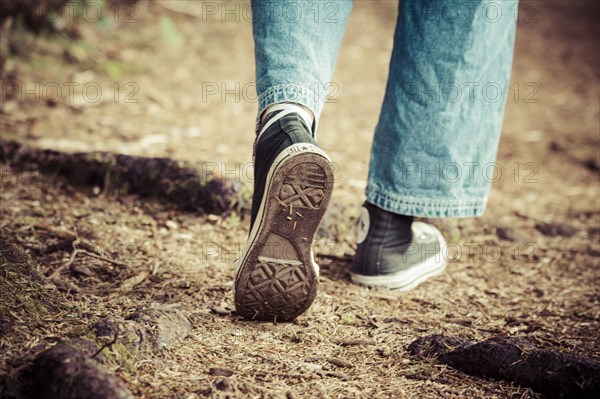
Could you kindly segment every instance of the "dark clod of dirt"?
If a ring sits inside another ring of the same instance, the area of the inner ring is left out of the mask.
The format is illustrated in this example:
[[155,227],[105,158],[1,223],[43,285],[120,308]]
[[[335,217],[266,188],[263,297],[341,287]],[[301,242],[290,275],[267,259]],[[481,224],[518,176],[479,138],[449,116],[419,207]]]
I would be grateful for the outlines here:
[[532,241],[531,232],[521,228],[505,227],[499,227],[496,229],[496,233],[499,239],[507,241],[516,242],[527,242]]
[[199,396],[207,396],[211,395],[212,391],[212,389],[210,388],[206,388],[195,391],[194,393]]
[[231,387],[228,381],[226,380],[220,380],[216,382],[215,381],[215,386],[218,390],[222,391],[226,391],[230,390]]
[[457,348],[470,344],[472,342],[462,337],[454,336],[446,336],[438,334],[434,334],[432,335],[418,338],[409,345],[408,350],[411,355],[423,358],[437,357]]
[[549,144],[549,150],[553,152],[561,152],[565,149],[562,146],[562,145],[555,141],[551,141]]
[[496,233],[498,237],[499,238],[503,240],[515,241],[513,229],[510,228],[500,227],[496,229]]
[[600,251],[597,250],[593,248],[587,248],[586,251],[587,254],[594,257],[600,257]]
[[234,373],[233,371],[228,369],[216,367],[213,367],[209,369],[209,374],[214,375],[226,377],[229,377],[233,375]]
[[31,382],[29,395],[33,399],[129,399],[134,397],[122,381],[101,366],[94,360],[82,351],[67,343],[62,342],[39,354],[34,360],[32,364],[24,373]]
[[578,229],[568,225],[560,223],[539,223],[534,227],[545,236],[554,237],[560,236],[567,237],[571,237],[578,233]]
[[338,367],[345,368],[352,368],[353,366],[353,364],[340,358],[331,357],[327,359],[328,362]]
[[590,158],[584,161],[583,160],[583,165],[588,169],[591,171],[596,172],[600,171],[600,164],[596,158]]
[[80,186],[97,186],[123,194],[133,194],[165,200],[176,205],[180,209],[186,211],[201,211],[209,213],[224,214],[232,211],[245,212],[249,207],[248,199],[240,195],[241,187],[239,182],[226,180],[214,175],[201,165],[165,158],[153,158],[132,156],[107,152],[71,153],[34,148],[12,141],[0,140],[0,162],[8,163],[16,169],[37,168],[41,173],[63,176],[69,183]]
[[15,319],[11,318],[7,316],[0,316],[0,339],[4,336],[9,334],[13,329],[15,324]]
[[412,355],[422,357],[435,356],[440,362],[474,376],[504,380],[523,385],[543,394],[549,398],[600,398],[600,365],[578,355],[537,348],[526,339],[500,336],[474,344],[460,337],[446,337],[435,335],[417,339],[408,348]]

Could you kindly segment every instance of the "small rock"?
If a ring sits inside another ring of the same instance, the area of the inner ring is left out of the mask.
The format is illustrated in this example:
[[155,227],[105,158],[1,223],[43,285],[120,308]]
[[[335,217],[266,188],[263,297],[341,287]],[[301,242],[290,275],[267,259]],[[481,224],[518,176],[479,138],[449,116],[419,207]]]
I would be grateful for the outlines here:
[[323,370],[323,366],[318,364],[309,363],[309,361],[314,361],[311,359],[305,359],[307,360],[303,363],[303,367],[307,370],[312,371],[319,371]]
[[216,382],[215,385],[217,389],[222,391],[226,391],[230,389],[230,385],[228,381],[226,380],[220,380]]
[[352,368],[353,366],[353,364],[342,359],[337,358],[333,357],[331,357],[327,359],[328,362],[338,367],[348,368]]
[[233,375],[234,373],[233,371],[228,369],[216,367],[213,367],[209,369],[209,374],[214,375],[222,376],[225,377],[229,377]]
[[215,224],[221,220],[221,219],[219,216],[211,214],[209,214],[206,219],[207,219],[207,222],[211,224]]
[[560,236],[567,237],[571,237],[578,233],[578,229],[568,225],[559,223],[539,223],[534,227],[545,236],[555,237]]
[[211,312],[216,314],[220,316],[228,316],[232,313],[230,311],[222,307],[217,306],[213,306],[212,308],[211,306]]
[[347,381],[350,379],[348,375],[345,374],[340,372],[329,371],[327,372],[323,372],[317,373],[323,375],[337,378],[343,381]]
[[165,226],[170,230],[175,230],[179,228],[179,225],[175,222],[171,220],[167,220],[165,223]]
[[496,230],[496,235],[502,240],[517,242],[526,242],[530,240],[530,237],[523,230],[510,227],[498,227]]

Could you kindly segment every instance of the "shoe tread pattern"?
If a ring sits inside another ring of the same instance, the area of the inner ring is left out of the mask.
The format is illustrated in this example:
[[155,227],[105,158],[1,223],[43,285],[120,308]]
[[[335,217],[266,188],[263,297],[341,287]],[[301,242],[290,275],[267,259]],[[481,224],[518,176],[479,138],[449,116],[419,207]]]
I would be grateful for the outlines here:
[[[318,283],[318,277],[311,263],[310,246],[331,195],[333,183],[333,171],[329,162],[323,157],[313,154],[306,154],[291,161],[280,168],[273,178],[273,183],[267,199],[269,203],[265,216],[265,226],[262,226],[249,256],[241,267],[236,284],[236,308],[238,313],[247,319],[275,321],[290,321],[307,310],[315,299]],[[286,264],[285,260],[274,262],[260,259],[260,254],[271,234],[276,234],[286,238],[296,248],[299,258]]]

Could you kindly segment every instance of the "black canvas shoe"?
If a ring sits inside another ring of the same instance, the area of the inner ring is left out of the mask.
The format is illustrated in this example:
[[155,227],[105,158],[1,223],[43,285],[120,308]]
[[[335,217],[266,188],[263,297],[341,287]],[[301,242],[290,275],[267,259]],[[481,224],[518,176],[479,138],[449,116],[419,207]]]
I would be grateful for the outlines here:
[[257,320],[284,321],[292,320],[307,310],[317,294],[319,269],[315,262],[312,246],[316,232],[330,199],[333,187],[333,170],[329,157],[317,145],[310,132],[309,124],[296,105],[282,104],[275,107],[265,120],[255,143],[255,185],[249,238],[240,258],[236,262],[237,271],[234,297],[237,313],[249,319]]
[[372,287],[382,287],[394,290],[407,291],[412,289],[429,278],[441,274],[446,267],[447,249],[445,241],[439,230],[433,226],[422,222],[413,222],[412,217],[395,214],[384,210],[365,201],[358,224],[357,250],[351,270],[351,280],[356,284]]

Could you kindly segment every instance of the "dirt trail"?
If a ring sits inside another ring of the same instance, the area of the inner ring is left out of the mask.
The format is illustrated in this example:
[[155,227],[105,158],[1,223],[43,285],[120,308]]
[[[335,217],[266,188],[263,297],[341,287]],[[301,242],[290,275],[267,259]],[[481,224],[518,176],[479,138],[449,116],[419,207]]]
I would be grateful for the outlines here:
[[[451,244],[453,259],[445,274],[409,293],[395,294],[350,285],[347,256],[353,254],[354,234],[352,223],[363,197],[372,136],[385,85],[397,3],[356,1],[333,80],[339,89],[325,109],[320,126],[320,143],[339,166],[332,219],[327,220],[317,247],[322,265],[320,292],[311,310],[292,324],[251,323],[231,314],[232,264],[244,243],[249,220],[181,212],[163,203],[103,191],[99,188],[80,189],[36,172],[18,173],[1,164],[1,241],[19,245],[38,263],[37,270],[59,288],[52,292],[63,305],[41,311],[13,299],[8,291],[0,294],[0,374],[13,373],[20,357],[55,342],[57,337],[92,337],[92,326],[107,316],[126,318],[140,306],[152,303],[176,304],[193,326],[185,339],[162,352],[105,348],[108,365],[138,398],[257,397],[315,397],[478,398],[539,397],[536,393],[510,384],[471,377],[444,366],[409,357],[406,347],[418,337],[441,333],[481,341],[499,334],[526,337],[539,347],[585,355],[600,361],[600,153],[600,36],[598,3],[589,1],[522,1],[511,90],[498,161],[502,174],[495,182],[485,216],[475,219],[437,221]],[[76,89],[73,99],[50,101],[18,93],[2,102],[0,129],[3,139],[16,139],[36,146],[68,151],[98,150],[208,162],[215,172],[248,183],[256,106],[251,88],[254,77],[251,25],[243,13],[247,3],[239,3],[239,21],[219,13],[206,19],[169,10],[159,4],[142,2],[132,23],[81,26],[81,40],[15,38],[13,44],[20,55],[7,59],[3,78],[27,84],[57,82],[97,83],[103,90],[98,103],[87,102]],[[71,242],[38,228],[42,225],[70,232],[101,248],[102,258],[73,253]],[[237,96],[222,90],[237,87]]]

